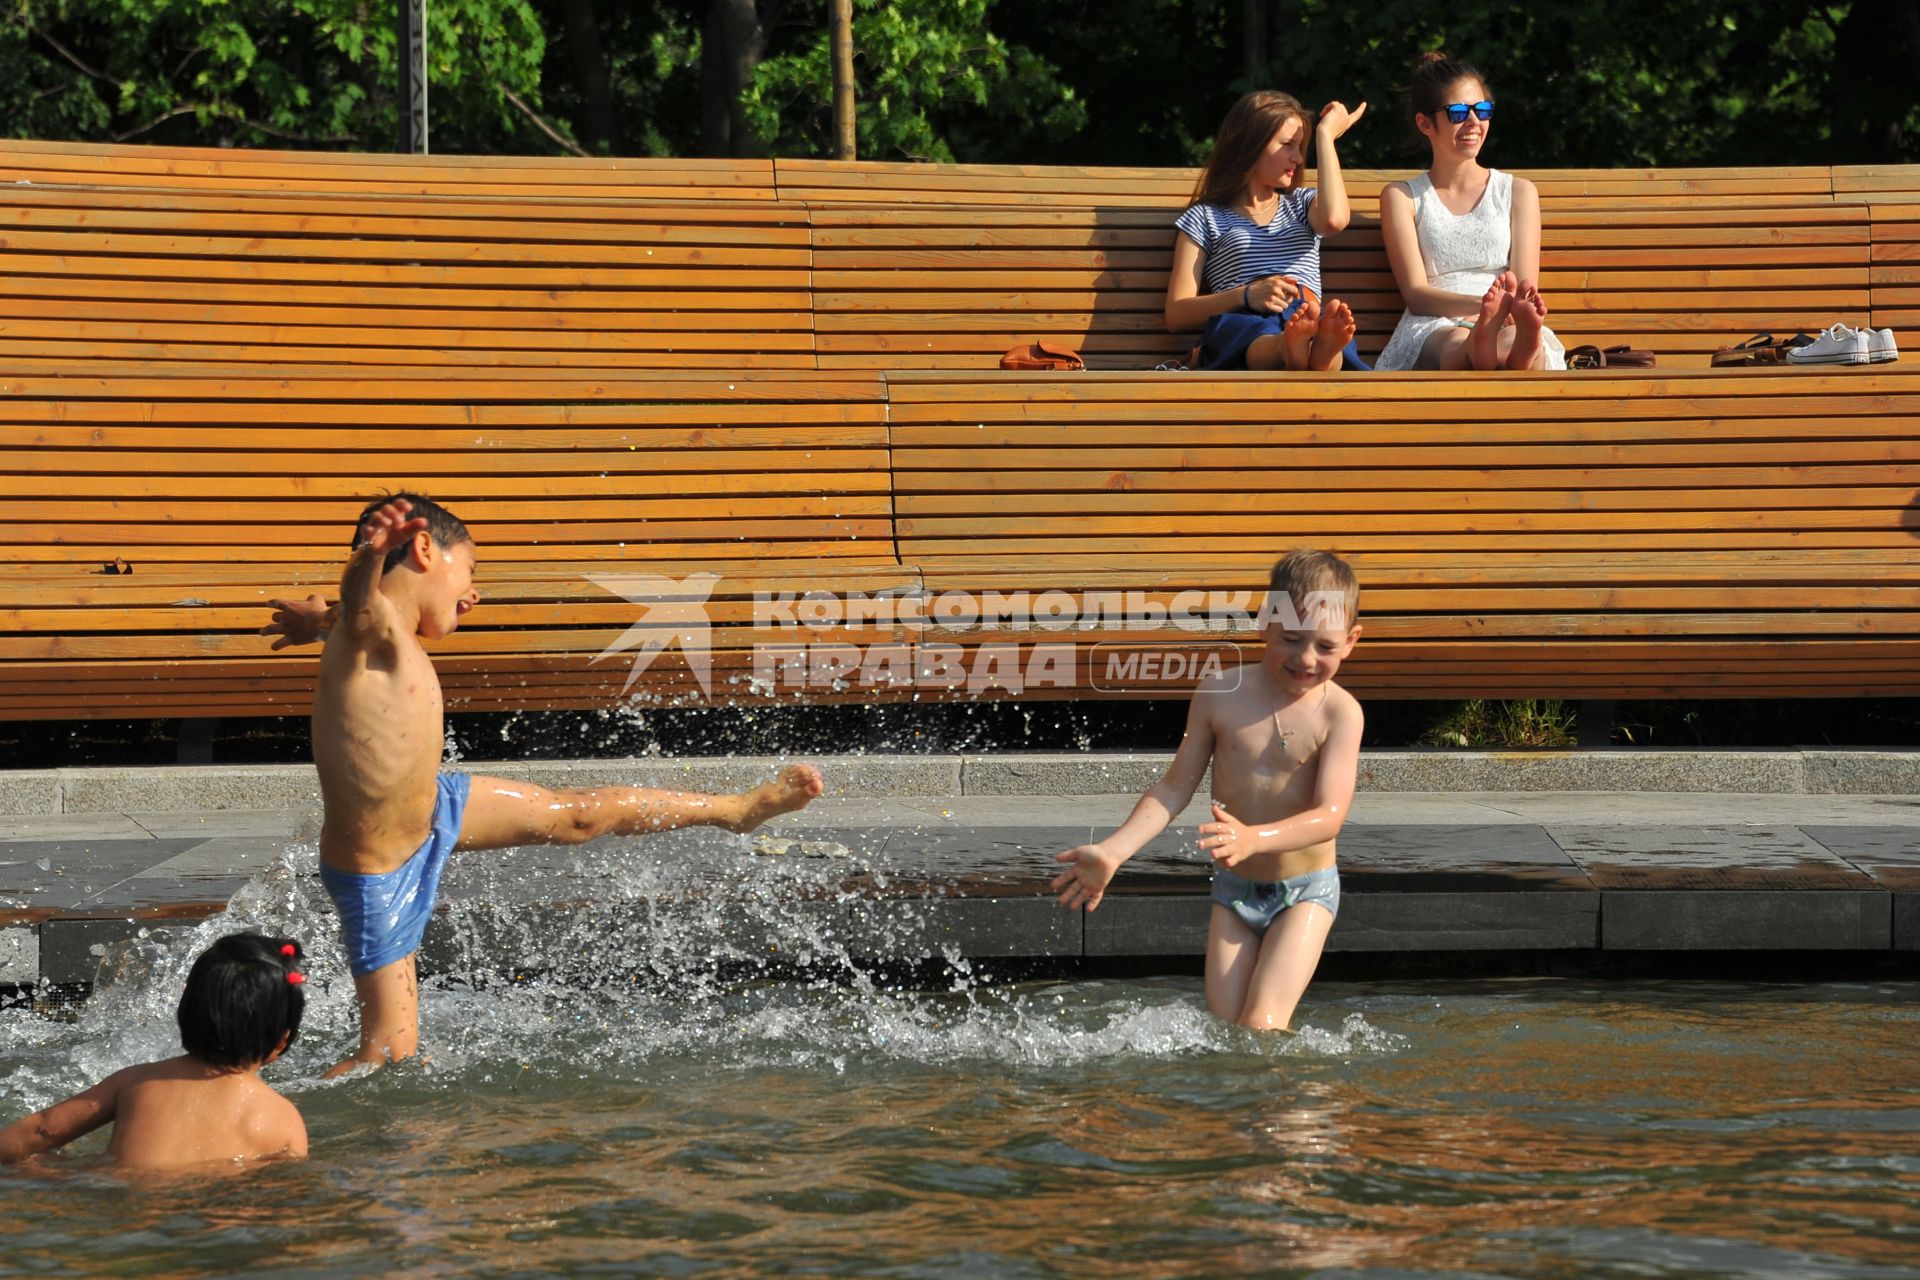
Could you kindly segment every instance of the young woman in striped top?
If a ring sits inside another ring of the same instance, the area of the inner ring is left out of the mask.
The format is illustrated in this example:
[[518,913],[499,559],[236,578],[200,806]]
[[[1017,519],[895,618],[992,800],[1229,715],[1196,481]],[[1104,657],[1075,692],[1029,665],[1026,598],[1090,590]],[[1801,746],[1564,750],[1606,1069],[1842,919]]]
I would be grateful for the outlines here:
[[[1246,94],[1228,111],[1190,206],[1179,218],[1165,306],[1166,325],[1175,332],[1203,330],[1198,367],[1301,370],[1366,369],[1351,341],[1356,327],[1350,307],[1338,300],[1323,301],[1319,249],[1321,238],[1338,234],[1348,225],[1350,209],[1334,144],[1367,111],[1365,102],[1351,112],[1339,101],[1324,107],[1316,124],[1296,98],[1273,90]],[[1298,185],[1310,136],[1316,150],[1318,189]]]

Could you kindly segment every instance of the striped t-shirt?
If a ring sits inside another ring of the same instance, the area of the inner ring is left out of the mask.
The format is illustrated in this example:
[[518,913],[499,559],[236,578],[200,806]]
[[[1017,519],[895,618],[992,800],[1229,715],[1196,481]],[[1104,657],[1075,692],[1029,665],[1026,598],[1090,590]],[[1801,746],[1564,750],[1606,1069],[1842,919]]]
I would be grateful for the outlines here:
[[1320,238],[1308,216],[1317,192],[1311,188],[1281,193],[1276,211],[1265,227],[1236,210],[1221,205],[1195,204],[1186,209],[1176,221],[1176,227],[1204,251],[1202,290],[1208,294],[1237,290],[1255,280],[1278,273],[1293,276],[1321,297]]

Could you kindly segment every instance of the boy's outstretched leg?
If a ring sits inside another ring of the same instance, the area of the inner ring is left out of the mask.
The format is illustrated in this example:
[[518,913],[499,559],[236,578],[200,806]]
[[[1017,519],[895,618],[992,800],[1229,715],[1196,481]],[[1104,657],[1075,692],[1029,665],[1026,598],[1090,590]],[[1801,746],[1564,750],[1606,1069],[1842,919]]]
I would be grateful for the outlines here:
[[360,1014],[361,1042],[359,1050],[324,1073],[325,1078],[332,1078],[363,1067],[383,1065],[413,1056],[418,1050],[419,1003],[415,956],[410,954],[397,961],[355,978],[355,992]]
[[1312,978],[1334,920],[1332,913],[1317,903],[1304,902],[1285,911],[1276,918],[1262,941],[1243,1003],[1236,1019],[1241,1025],[1257,1029],[1288,1029],[1298,1002]]
[[741,793],[719,795],[622,786],[552,791],[527,782],[474,776],[457,847],[462,850],[499,849],[531,844],[578,844],[606,835],[638,835],[699,825],[719,827],[737,833],[751,831],[774,816],[802,808],[823,792],[820,772],[811,765],[791,765],[777,779]]

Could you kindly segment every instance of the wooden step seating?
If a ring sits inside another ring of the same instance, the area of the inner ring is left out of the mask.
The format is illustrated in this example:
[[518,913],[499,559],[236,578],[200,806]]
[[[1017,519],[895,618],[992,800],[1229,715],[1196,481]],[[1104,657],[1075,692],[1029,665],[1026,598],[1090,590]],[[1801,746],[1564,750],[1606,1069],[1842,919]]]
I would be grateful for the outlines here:
[[1920,165],[1901,166],[1841,166],[1833,170],[1837,198],[1858,201],[1868,206],[1872,227],[1872,259],[1870,271],[1874,327],[1893,329],[1906,359],[1920,358]]
[[82,355],[119,362],[198,364],[264,361],[297,365],[772,369],[814,367],[805,212],[767,202],[655,203],[577,199],[550,191],[538,199],[275,193],[49,185],[9,186],[0,208],[0,358],[8,362]]
[[[433,647],[453,711],[620,706],[635,650],[594,661],[635,623],[652,621],[633,637],[667,644],[633,690],[649,702],[691,695],[695,686],[669,602],[676,593],[710,606],[714,697],[744,694],[753,643],[778,636],[755,625],[754,592],[905,588],[894,553],[881,385],[873,375],[761,375],[759,379],[683,374],[568,382],[494,371],[418,370],[299,379],[271,367],[202,376],[101,376],[50,366],[14,372],[0,384],[0,483],[7,491],[0,547],[0,716],[8,719],[293,714],[309,709],[316,650],[273,653],[258,631],[275,596],[335,592],[355,518],[366,498],[382,490],[424,490],[468,522],[476,537],[482,603],[453,637]],[[883,628],[855,635],[864,643],[895,636]],[[113,560],[132,566],[127,575],[101,572]]]
[[15,185],[48,183],[139,190],[217,192],[233,196],[271,193],[328,194],[354,198],[423,196],[493,200],[572,198],[631,201],[771,203],[775,198],[772,160],[739,160],[412,155],[372,152],[295,151],[8,140],[0,140],[0,183]]
[[[1717,374],[1391,378],[1128,375],[888,374],[900,553],[927,591],[1068,592],[1088,617],[1087,593],[1138,590],[1165,603],[1182,590],[1260,590],[1273,559],[1294,546],[1330,547],[1350,556],[1362,578],[1365,637],[1348,670],[1356,689],[1384,697],[1703,697],[1915,694],[1920,674],[1920,368],[1902,372],[1735,371]],[[1203,649],[1221,639],[1166,627],[1144,633],[1092,633],[1114,645]],[[1042,644],[1058,638],[1033,633],[969,636],[968,643]],[[1123,691],[1113,670],[1083,672],[1081,684]],[[1132,692],[1165,691],[1143,677]]]
[[[887,192],[890,203],[820,203],[812,212],[817,341],[821,368],[989,369],[1009,346],[1041,337],[1079,348],[1092,368],[1141,369],[1186,354],[1199,335],[1165,332],[1164,295],[1174,236],[1172,221],[1186,205],[1190,184],[1155,183],[1151,197],[1107,205],[1105,188],[1086,191],[1078,206],[992,171],[980,176],[1004,201],[936,204]],[[1535,173],[1543,201],[1542,287],[1552,310],[1550,322],[1567,346],[1626,344],[1654,350],[1665,368],[1706,367],[1712,351],[1766,331],[1783,336],[1837,320],[1863,324],[1869,316],[1870,225],[1866,205],[1834,203],[1824,171],[1719,171],[1665,176],[1658,170],[1624,178],[1601,171]],[[1324,288],[1356,310],[1362,353],[1375,356],[1402,313],[1376,222],[1379,190],[1401,174],[1362,171],[1347,175],[1356,215],[1352,227],[1323,247]]]

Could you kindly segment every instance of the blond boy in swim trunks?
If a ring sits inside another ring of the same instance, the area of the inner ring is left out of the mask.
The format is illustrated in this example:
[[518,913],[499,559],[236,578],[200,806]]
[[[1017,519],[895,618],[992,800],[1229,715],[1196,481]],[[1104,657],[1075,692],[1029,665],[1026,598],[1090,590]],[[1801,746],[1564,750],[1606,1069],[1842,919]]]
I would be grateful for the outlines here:
[[1055,855],[1067,867],[1051,883],[1062,906],[1096,909],[1116,871],[1186,807],[1212,762],[1212,821],[1200,825],[1198,846],[1213,857],[1212,907],[1205,969],[1206,1003],[1215,1016],[1252,1028],[1286,1029],[1319,960],[1340,903],[1334,844],[1353,803],[1363,719],[1359,703],[1333,680],[1358,638],[1358,584],[1348,564],[1329,552],[1295,551],[1276,563],[1260,631],[1265,646],[1261,661],[1211,678],[1195,690],[1184,737],[1165,776],[1142,796],[1127,820],[1108,838]]
[[740,794],[718,795],[628,787],[552,791],[524,782],[441,771],[445,714],[440,683],[421,641],[445,638],[477,603],[475,546],[463,523],[435,503],[405,494],[371,504],[363,513],[334,609],[316,596],[302,602],[275,601],[278,611],[263,632],[283,637],[274,647],[325,637],[312,721],[312,738],[324,809],[320,843],[322,878],[339,911],[362,1018],[360,1049],[328,1074],[405,1058],[418,1050],[418,997],[415,958],[446,857],[453,851],[584,842],[603,835],[631,835],[703,824],[746,832],[778,814],[800,809],[822,792],[821,776],[812,766],[790,766],[774,781]]

